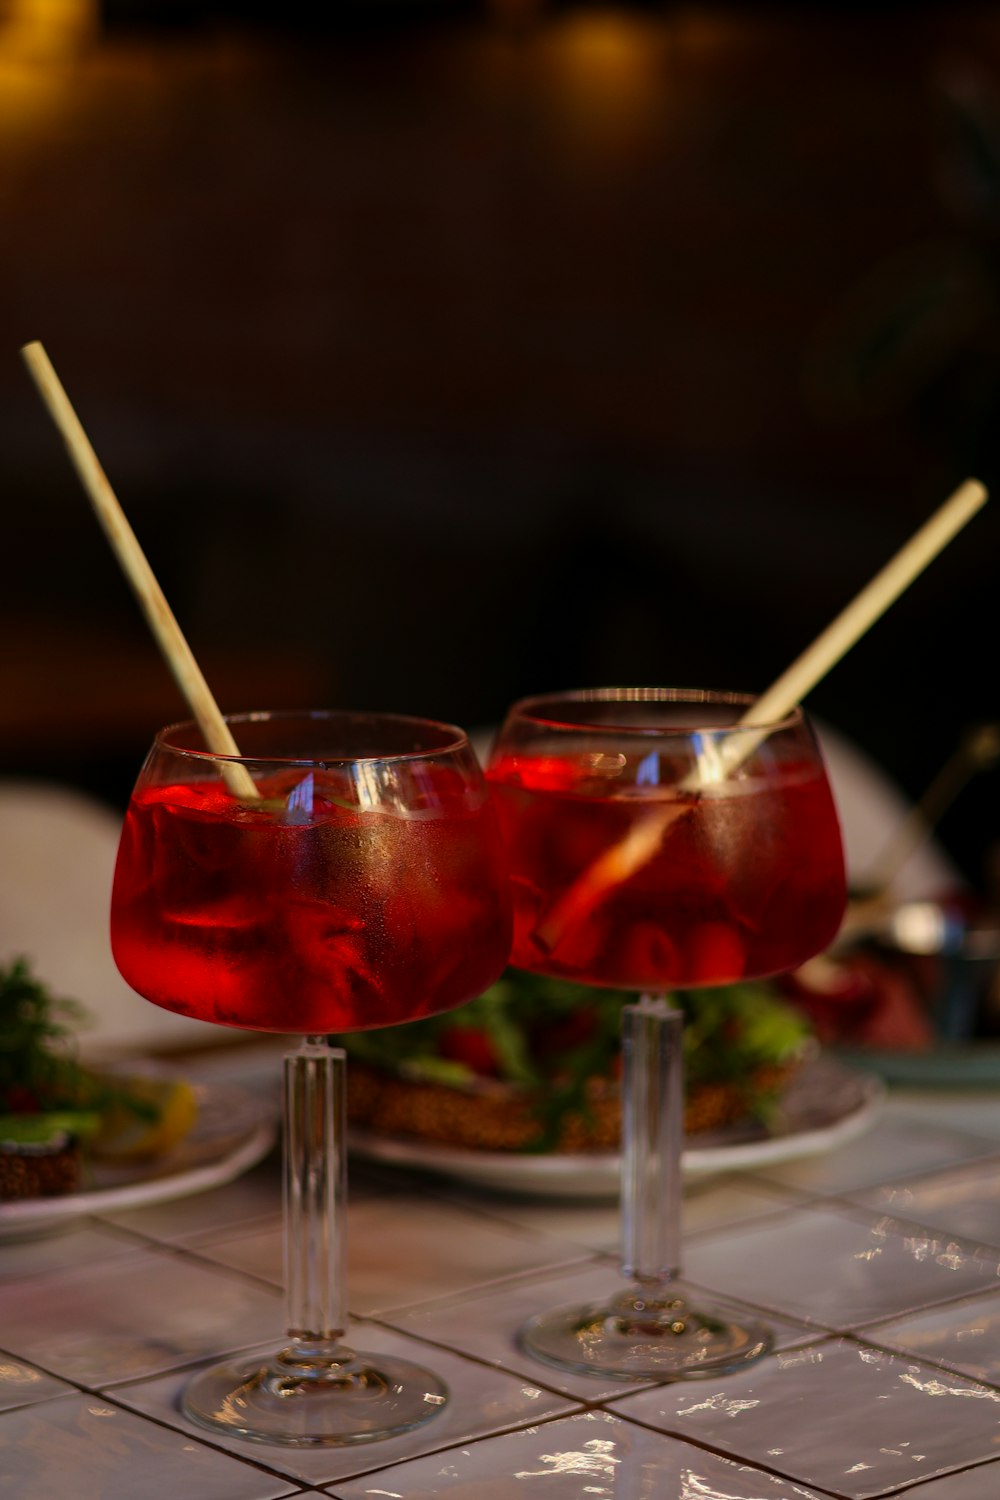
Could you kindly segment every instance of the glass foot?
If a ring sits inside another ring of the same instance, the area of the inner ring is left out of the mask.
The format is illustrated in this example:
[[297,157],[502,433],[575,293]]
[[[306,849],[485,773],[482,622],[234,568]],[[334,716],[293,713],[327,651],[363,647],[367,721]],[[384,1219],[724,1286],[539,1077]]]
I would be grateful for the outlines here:
[[331,1350],[309,1352],[290,1347],[273,1356],[237,1357],[194,1375],[183,1394],[182,1409],[188,1418],[205,1428],[263,1442],[293,1446],[336,1446],[374,1441],[403,1433],[433,1418],[448,1401],[447,1388],[437,1377],[415,1364],[392,1356],[358,1354],[340,1345]]
[[536,1315],[523,1326],[520,1337],[524,1349],[554,1367],[585,1373],[598,1373],[623,1379],[644,1376],[663,1381],[708,1377],[734,1370],[763,1357],[772,1347],[772,1335],[767,1326],[746,1318],[730,1307],[722,1308],[676,1281],[651,1292],[632,1286],[603,1302],[562,1307]]

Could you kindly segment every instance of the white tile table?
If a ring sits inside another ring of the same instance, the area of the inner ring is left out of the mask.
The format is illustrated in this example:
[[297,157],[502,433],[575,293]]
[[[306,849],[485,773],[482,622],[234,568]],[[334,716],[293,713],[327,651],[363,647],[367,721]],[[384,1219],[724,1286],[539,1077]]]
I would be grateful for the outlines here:
[[903,1494],[915,1500],[994,1500],[1000,1482],[1000,1097],[892,1096],[870,1134],[822,1157],[693,1184],[687,1196],[686,1276],[756,1311],[775,1325],[775,1353],[736,1375],[664,1386],[562,1374],[535,1361],[517,1344],[517,1328],[528,1312],[578,1294],[585,1297],[613,1280],[617,1209],[607,1202],[505,1197],[439,1178],[353,1167],[350,1215],[351,1339],[357,1346],[408,1353],[436,1369],[451,1391],[450,1403],[423,1428],[387,1442],[304,1451],[214,1437],[181,1417],[177,1398],[190,1371],[225,1351],[264,1344],[280,1332],[280,1182],[273,1158],[227,1188],[165,1204],[87,1219],[44,1239],[0,1242],[0,1492],[6,1500],[51,1500],[62,1493],[89,1500],[276,1500],[307,1493],[348,1500],[492,1500],[513,1495],[551,1499],[668,1500],[681,1495],[724,1495],[732,1500],[866,1500]]

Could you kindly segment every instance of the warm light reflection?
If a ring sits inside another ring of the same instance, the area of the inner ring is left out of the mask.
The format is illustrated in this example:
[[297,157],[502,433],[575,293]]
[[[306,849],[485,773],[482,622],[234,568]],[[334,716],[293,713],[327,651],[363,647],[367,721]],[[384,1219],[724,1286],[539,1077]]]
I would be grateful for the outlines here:
[[584,1477],[613,1477],[615,1467],[622,1462],[614,1453],[615,1442],[603,1439],[592,1439],[585,1442],[580,1450],[568,1450],[550,1454],[544,1453],[539,1456],[546,1467],[538,1470],[516,1472],[514,1477],[518,1479],[555,1474],[568,1474]]
[[99,0],[0,0],[0,131],[18,132],[17,144],[23,147],[23,130],[34,121],[48,122],[64,93],[67,70],[98,36]]
[[61,60],[73,57],[96,37],[99,27],[99,0],[0,0],[0,55],[3,59],[34,63]]
[[567,71],[575,71],[581,79],[591,83],[603,82],[606,87],[624,87],[643,71],[647,31],[634,18],[616,9],[581,12],[568,17],[552,31]]
[[1000,1402],[1000,1393],[981,1386],[963,1385],[950,1385],[938,1378],[932,1377],[921,1379],[914,1368],[899,1376],[901,1383],[909,1385],[924,1394],[934,1396],[942,1395]]
[[548,24],[538,37],[532,52],[549,88],[558,120],[580,135],[613,143],[628,138],[667,98],[667,50],[669,30],[643,17],[609,7],[569,14]]
[[[741,1496],[728,1489],[724,1490],[718,1489],[713,1482],[689,1469],[685,1469],[680,1475],[681,1485],[677,1500],[741,1500]],[[747,1493],[743,1489],[742,1497]]]
[[752,1409],[760,1405],[759,1399],[745,1399],[727,1398],[724,1393],[719,1392],[702,1401],[678,1410],[678,1416],[686,1416],[705,1411],[719,1412],[729,1417],[736,1417],[746,1410]]
[[777,1351],[775,1356],[780,1369],[785,1370],[805,1364],[822,1364],[824,1359],[824,1351],[817,1347],[809,1347],[805,1349],[788,1351]]

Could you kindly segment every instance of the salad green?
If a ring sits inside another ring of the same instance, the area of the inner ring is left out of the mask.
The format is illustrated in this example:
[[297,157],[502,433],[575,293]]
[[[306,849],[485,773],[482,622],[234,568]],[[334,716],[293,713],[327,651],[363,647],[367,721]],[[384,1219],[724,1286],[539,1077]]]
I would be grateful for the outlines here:
[[[487,1078],[508,1084],[530,1100],[539,1129],[531,1150],[551,1151],[568,1114],[589,1115],[590,1085],[595,1078],[616,1079],[620,1070],[621,1006],[637,998],[630,993],[586,987],[509,968],[493,986],[459,1010],[394,1027],[351,1033],[337,1039],[353,1059],[403,1079],[467,1089]],[[703,1085],[723,1085],[739,1093],[745,1114],[766,1124],[772,1115],[784,1070],[804,1055],[812,1036],[805,1016],[765,983],[748,983],[677,992],[670,997],[685,1015],[684,1054],[688,1095]]]
[[103,1118],[110,1110],[123,1110],[143,1120],[156,1120],[158,1112],[156,1105],[140,1095],[128,1081],[91,1072],[76,1059],[75,1030],[85,1019],[85,1010],[75,1001],[54,996],[48,987],[34,976],[26,959],[18,958],[0,969],[0,1138],[13,1144],[31,1143],[65,1131],[81,1139],[97,1135]]

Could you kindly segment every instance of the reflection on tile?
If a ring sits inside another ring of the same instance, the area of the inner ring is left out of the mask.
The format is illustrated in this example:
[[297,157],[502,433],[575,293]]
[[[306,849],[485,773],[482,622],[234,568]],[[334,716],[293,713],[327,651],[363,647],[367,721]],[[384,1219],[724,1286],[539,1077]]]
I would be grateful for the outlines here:
[[768,1358],[740,1374],[688,1386],[657,1387],[625,1398],[615,1409],[658,1428],[764,1463],[794,1479],[826,1487],[857,1500],[995,1456],[1000,1435],[1000,1393],[899,1356],[887,1354],[844,1340],[832,1340]]
[[[529,1381],[475,1363],[385,1329],[353,1323],[348,1336],[352,1348],[372,1354],[390,1353],[412,1360],[443,1379],[449,1390],[449,1401],[429,1423],[400,1437],[346,1447],[299,1450],[213,1436],[211,1440],[233,1453],[248,1456],[281,1473],[312,1484],[327,1483],[444,1447],[566,1412],[575,1404]],[[179,1411],[180,1397],[188,1372],[114,1389],[115,1400],[189,1433],[206,1434],[186,1421]]]
[[[554,1389],[592,1401],[642,1383],[561,1371],[540,1362],[520,1347],[517,1336],[524,1321],[539,1310],[567,1303],[585,1303],[608,1296],[621,1289],[621,1281],[613,1265],[571,1264],[545,1275],[534,1276],[480,1293],[406,1311],[390,1317],[394,1326],[542,1381]],[[810,1331],[779,1319],[766,1318],[779,1348],[816,1336]]]
[[282,1327],[282,1299],[274,1293],[169,1254],[150,1250],[104,1266],[60,1273],[27,1283],[0,1288],[0,1336],[9,1351],[80,1383],[91,1384],[152,1374],[223,1349],[243,1347],[279,1335]]
[[5,1494],[20,1500],[51,1500],[55,1497],[86,1496],[86,1500],[159,1500],[164,1495],[184,1495],[203,1500],[277,1500],[294,1492],[288,1482],[124,1411],[101,1398],[81,1395],[49,1402],[0,1416],[0,1464]]
[[972,1377],[1000,1385],[1000,1293],[992,1293],[910,1317],[870,1326],[865,1332],[866,1338],[951,1367]]
[[973,1160],[997,1152],[997,1142],[946,1127],[929,1127],[909,1118],[898,1118],[889,1113],[862,1137],[828,1153],[755,1170],[755,1176],[817,1194],[846,1192],[904,1178],[936,1168]]
[[434,1500],[442,1495],[452,1500],[507,1500],[514,1493],[528,1500],[537,1495],[549,1500],[578,1500],[581,1495],[626,1497],[630,1500],[665,1500],[683,1496],[723,1497],[727,1500],[814,1500],[815,1492],[637,1426],[602,1412],[589,1412],[372,1473],[336,1487],[337,1500]]
[[21,1361],[0,1353],[0,1409],[4,1410],[46,1400],[57,1395],[64,1394],[72,1388],[65,1383]]
[[946,1235],[912,1228],[889,1219],[816,1207],[789,1212],[780,1219],[739,1227],[721,1235],[699,1240],[691,1248],[686,1267],[688,1278],[731,1296],[821,1326],[838,1329],[852,1328],[877,1318],[928,1306],[1000,1283],[1000,1252],[962,1247]]
[[947,1229],[949,1233],[1000,1247],[1000,1161],[991,1161],[974,1167],[888,1185],[852,1196],[859,1202],[930,1227]]
[[[394,1198],[370,1198],[350,1206],[348,1229],[348,1305],[359,1316],[448,1295],[462,1289],[508,1277],[566,1258],[564,1253],[548,1239],[494,1221],[464,1208],[426,1198],[402,1195]],[[268,1231],[214,1240],[199,1252],[219,1263],[242,1269],[280,1285],[282,1277],[282,1238],[279,1226]]]

